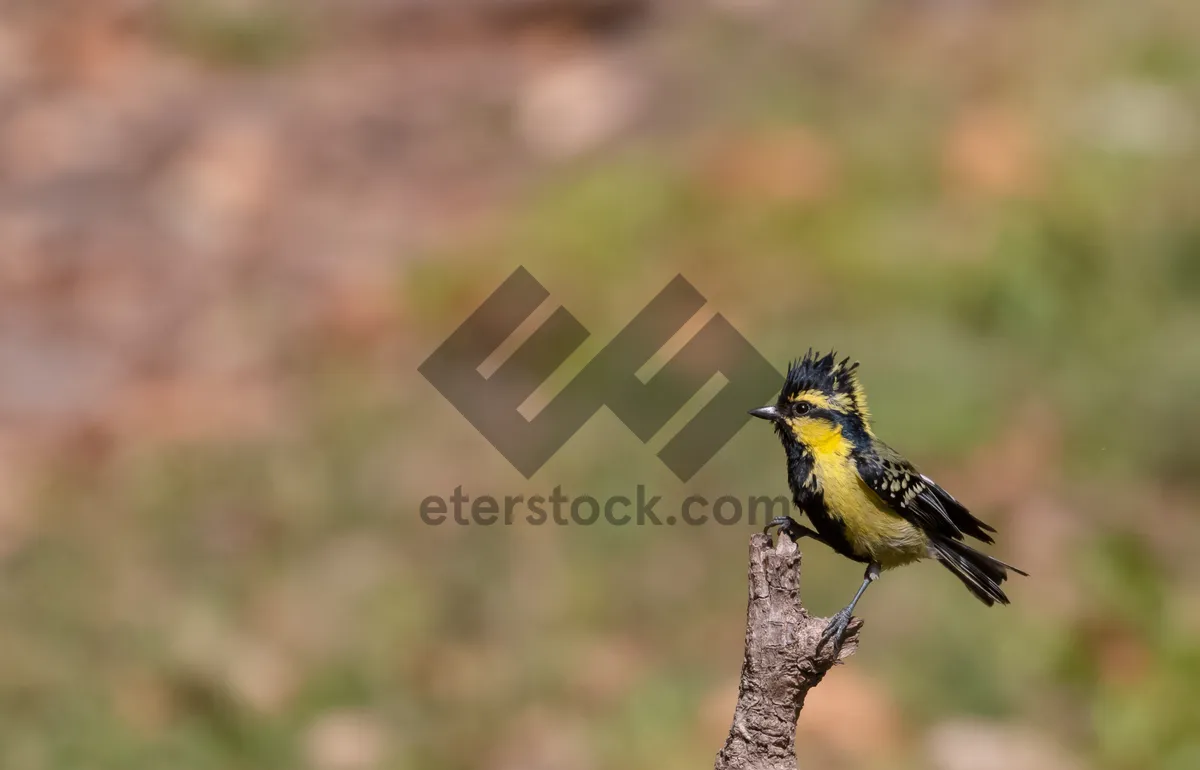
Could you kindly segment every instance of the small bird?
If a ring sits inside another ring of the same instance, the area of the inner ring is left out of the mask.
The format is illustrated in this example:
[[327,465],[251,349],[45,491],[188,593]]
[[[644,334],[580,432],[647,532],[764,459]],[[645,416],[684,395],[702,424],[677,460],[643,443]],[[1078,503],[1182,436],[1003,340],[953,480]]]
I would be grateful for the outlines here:
[[963,543],[964,535],[991,544],[993,528],[972,515],[962,504],[873,434],[865,393],[858,379],[858,363],[845,359],[837,363],[835,353],[822,356],[811,351],[790,366],[777,403],[749,411],[750,415],[772,421],[786,453],[788,480],[794,504],[813,524],[812,530],[786,515],[772,520],[763,531],[768,534],[775,526],[794,540],[807,536],[814,538],[846,557],[868,565],[861,586],[847,607],[837,613],[823,632],[818,650],[830,641],[839,647],[857,601],[882,571],[933,557],[956,575],[976,597],[989,606],[1010,601],[1000,588],[1010,570],[1024,576],[1028,574]]

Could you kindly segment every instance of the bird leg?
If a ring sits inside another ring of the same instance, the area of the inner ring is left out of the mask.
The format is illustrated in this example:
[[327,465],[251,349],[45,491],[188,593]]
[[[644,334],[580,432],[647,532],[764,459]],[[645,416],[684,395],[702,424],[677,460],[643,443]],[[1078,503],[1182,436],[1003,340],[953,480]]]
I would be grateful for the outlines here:
[[781,535],[785,535],[794,542],[804,537],[809,537],[823,542],[821,538],[817,532],[799,523],[789,516],[778,516],[767,523],[763,530],[763,534],[770,536],[771,529],[778,527]]
[[882,567],[876,563],[870,563],[866,569],[862,583],[849,605],[833,616],[823,633],[817,647],[818,652],[829,642],[833,641],[835,650],[840,647],[844,634],[851,620],[854,608],[866,589],[872,582],[880,577]]

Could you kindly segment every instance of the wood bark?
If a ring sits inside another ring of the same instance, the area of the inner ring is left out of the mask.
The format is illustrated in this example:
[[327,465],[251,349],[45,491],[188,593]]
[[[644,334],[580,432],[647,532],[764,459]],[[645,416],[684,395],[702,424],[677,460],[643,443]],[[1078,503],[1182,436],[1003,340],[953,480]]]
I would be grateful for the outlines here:
[[715,770],[796,770],[795,729],[807,692],[818,684],[831,667],[855,652],[860,620],[851,622],[839,651],[828,645],[818,653],[816,645],[829,619],[810,616],[801,603],[799,592],[801,555],[796,543],[782,535],[774,545],[768,535],[754,534],[750,541],[748,574],[749,590],[744,654],[737,702],[729,735],[715,762]]

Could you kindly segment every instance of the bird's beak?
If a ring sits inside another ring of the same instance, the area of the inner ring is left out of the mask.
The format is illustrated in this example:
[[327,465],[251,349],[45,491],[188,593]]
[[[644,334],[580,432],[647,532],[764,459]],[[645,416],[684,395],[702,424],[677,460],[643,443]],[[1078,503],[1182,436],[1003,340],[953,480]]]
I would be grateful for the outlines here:
[[774,406],[765,406],[760,408],[749,410],[749,414],[762,419],[773,421],[779,418],[779,413]]

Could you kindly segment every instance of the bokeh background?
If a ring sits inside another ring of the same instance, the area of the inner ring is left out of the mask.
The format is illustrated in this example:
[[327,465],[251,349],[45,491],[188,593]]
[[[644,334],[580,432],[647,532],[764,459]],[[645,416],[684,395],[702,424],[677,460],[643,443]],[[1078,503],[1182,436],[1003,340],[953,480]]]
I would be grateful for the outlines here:
[[[547,493],[627,494],[640,482],[673,501],[690,494],[783,494],[781,451],[764,426],[749,425],[687,485],[661,465],[611,414],[600,414],[528,482],[416,373],[417,364],[518,265],[525,265],[591,332],[584,360],[679,272],[778,366],[813,345],[860,358],[881,433],[1001,530],[995,553],[1032,573],[1011,585],[1012,607],[987,611],[936,565],[890,574],[865,596],[862,651],[811,694],[799,727],[802,767],[1062,770],[1200,767],[1200,481],[1200,5],[1183,0],[796,2],[781,0],[5,0],[0,6],[0,765],[7,769],[632,770],[708,767],[729,728],[742,649],[748,527],[428,527],[416,515],[425,495]],[[826,615],[848,600],[862,569],[810,544],[804,574],[806,604]]]

